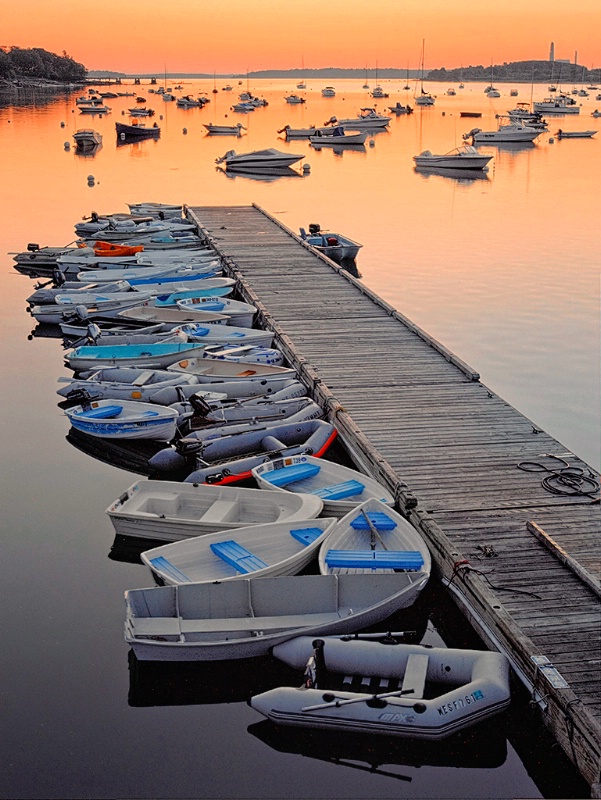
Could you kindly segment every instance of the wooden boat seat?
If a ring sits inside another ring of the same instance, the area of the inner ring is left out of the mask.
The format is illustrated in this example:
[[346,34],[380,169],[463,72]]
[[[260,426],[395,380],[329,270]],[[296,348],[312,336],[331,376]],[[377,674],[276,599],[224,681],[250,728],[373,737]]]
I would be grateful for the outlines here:
[[239,505],[237,500],[233,500],[219,499],[212,503],[199,520],[204,523],[219,523],[233,521],[237,514]]
[[247,632],[251,635],[264,631],[300,627],[311,627],[328,624],[341,618],[345,614],[336,612],[316,612],[318,613],[278,616],[265,616],[217,619],[204,618],[200,619],[180,619],[180,629],[183,634],[226,632],[233,632],[238,631]]
[[291,536],[306,546],[307,546],[314,542],[323,532],[320,528],[292,529],[290,531]]
[[401,688],[402,691],[409,694],[409,690],[412,690],[409,696],[412,698],[419,699],[423,698],[429,657],[427,654],[414,654],[409,655]]
[[268,567],[268,565],[259,558],[233,540],[222,542],[210,544],[210,548],[216,555],[242,574],[247,574],[254,571]]
[[157,570],[167,573],[178,582],[191,582],[191,579],[182,572],[164,557],[160,556],[150,560],[150,564],[157,568]]
[[275,469],[268,473],[263,474],[262,477],[271,484],[278,487],[285,486],[293,482],[311,477],[319,473],[321,467],[318,465],[306,463],[308,464],[297,464]]
[[316,495],[323,500],[338,500],[353,496],[360,495],[366,487],[363,484],[353,479],[315,490],[309,493]]
[[142,386],[146,383],[153,377],[154,373],[152,370],[145,370],[137,377],[132,382],[132,386]]
[[89,419],[104,419],[116,417],[122,412],[123,406],[115,404],[116,405],[111,405],[94,408],[80,412],[77,416]]
[[[398,526],[395,521],[383,512],[368,512],[368,517],[373,526],[379,531],[392,530]],[[350,524],[354,530],[366,531],[370,530],[368,523],[363,514],[359,514]]]
[[329,550],[326,555],[325,564],[331,568],[357,568],[380,569],[400,569],[413,571],[421,569],[424,564],[423,555],[418,551],[364,550]]

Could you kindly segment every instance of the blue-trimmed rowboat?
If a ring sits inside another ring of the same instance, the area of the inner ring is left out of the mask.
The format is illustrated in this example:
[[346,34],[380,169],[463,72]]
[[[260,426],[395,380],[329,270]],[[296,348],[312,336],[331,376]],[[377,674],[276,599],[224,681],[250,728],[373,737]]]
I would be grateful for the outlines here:
[[171,408],[133,401],[107,399],[85,403],[66,410],[65,413],[74,429],[91,436],[110,439],[139,439],[161,441],[170,441],[175,436],[176,430],[177,411]]

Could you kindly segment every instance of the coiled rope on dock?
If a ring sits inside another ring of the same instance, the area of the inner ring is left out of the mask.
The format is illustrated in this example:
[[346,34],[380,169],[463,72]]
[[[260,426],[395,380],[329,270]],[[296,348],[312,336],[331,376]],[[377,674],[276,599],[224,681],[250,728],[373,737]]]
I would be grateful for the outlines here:
[[563,465],[554,469],[539,462],[525,461],[517,464],[518,469],[528,472],[542,472],[547,473],[542,480],[541,484],[545,490],[555,495],[592,497],[600,491],[600,482],[590,469],[570,465],[565,459],[555,455],[544,453],[541,457],[553,459]]

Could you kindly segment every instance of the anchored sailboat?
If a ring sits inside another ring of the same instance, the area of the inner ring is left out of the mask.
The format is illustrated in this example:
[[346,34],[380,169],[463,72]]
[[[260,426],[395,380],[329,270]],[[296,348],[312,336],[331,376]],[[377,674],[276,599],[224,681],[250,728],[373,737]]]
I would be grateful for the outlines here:
[[424,90],[423,82],[424,76],[425,39],[423,40],[422,47],[422,51],[420,73],[421,90],[419,96],[416,91],[414,99],[416,105],[425,106],[433,106],[435,102],[434,97]]

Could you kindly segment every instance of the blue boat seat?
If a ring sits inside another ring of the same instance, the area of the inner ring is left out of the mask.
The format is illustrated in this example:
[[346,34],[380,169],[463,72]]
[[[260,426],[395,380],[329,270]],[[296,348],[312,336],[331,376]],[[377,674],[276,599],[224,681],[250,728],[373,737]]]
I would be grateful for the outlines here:
[[178,582],[191,582],[191,579],[182,572],[164,557],[160,556],[150,559],[150,564],[159,572],[165,573]]
[[329,550],[326,555],[325,562],[328,567],[335,568],[397,569],[410,570],[419,570],[425,564],[422,554],[418,551],[362,550]]
[[304,545],[307,546],[313,543],[323,532],[320,528],[314,527],[313,528],[293,529],[290,530],[290,535]]
[[364,484],[353,479],[309,492],[325,501],[330,500],[339,500],[353,496],[360,495],[365,488]]
[[124,407],[116,404],[112,405],[102,406],[78,412],[77,416],[89,419],[106,419],[115,417],[121,413]]
[[254,571],[268,567],[266,563],[233,540],[222,542],[210,544],[210,548],[216,555],[238,571],[243,574],[247,574]]
[[262,474],[262,478],[274,486],[281,487],[293,482],[311,477],[319,473],[321,467],[314,464],[307,463],[303,464],[296,464],[276,469]]
[[[397,527],[397,523],[393,519],[383,512],[366,512],[370,521],[375,529],[379,531],[392,530]],[[370,530],[370,527],[363,513],[361,513],[351,521],[350,525],[354,530],[365,531]]]

